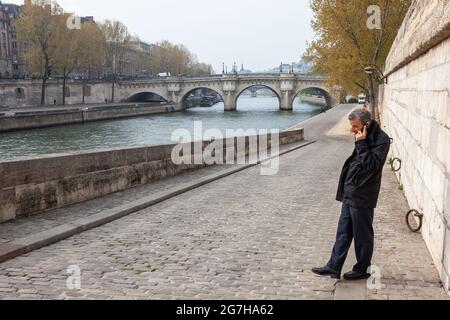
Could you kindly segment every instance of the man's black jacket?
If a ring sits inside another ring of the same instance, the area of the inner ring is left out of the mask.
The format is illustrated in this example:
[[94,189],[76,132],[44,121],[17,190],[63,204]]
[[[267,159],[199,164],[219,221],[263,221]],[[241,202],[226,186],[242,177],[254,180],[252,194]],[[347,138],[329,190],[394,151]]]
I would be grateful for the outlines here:
[[372,121],[369,127],[366,140],[356,142],[355,150],[352,155],[346,162],[342,171],[336,200],[355,208],[372,209],[377,207],[381,184],[383,169],[385,163],[390,149],[390,138],[380,127],[376,121]]

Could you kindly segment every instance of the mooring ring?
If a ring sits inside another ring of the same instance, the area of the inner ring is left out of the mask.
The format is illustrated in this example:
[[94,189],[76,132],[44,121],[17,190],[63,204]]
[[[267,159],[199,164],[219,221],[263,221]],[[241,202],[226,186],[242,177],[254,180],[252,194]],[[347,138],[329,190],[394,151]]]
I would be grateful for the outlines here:
[[[422,227],[423,223],[423,214],[414,209],[408,212],[406,216],[406,222],[408,227],[412,232],[416,233],[420,231]],[[418,228],[415,228],[411,225],[410,220],[410,216],[412,215],[419,219],[419,223],[417,227]]]
[[[394,158],[391,163],[391,165],[392,171],[397,172],[401,170],[402,166],[402,160],[398,158]],[[399,164],[398,168],[395,167],[395,163],[398,162]]]
[[394,143],[394,139],[392,138],[390,138],[390,144],[392,145]]

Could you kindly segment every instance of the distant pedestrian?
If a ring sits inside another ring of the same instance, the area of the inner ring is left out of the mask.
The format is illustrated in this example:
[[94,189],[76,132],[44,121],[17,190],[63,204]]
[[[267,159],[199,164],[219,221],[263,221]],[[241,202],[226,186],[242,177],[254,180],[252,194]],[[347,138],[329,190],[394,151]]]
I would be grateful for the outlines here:
[[352,112],[349,117],[352,132],[355,136],[355,148],[351,157],[346,161],[341,174],[336,200],[343,203],[336,239],[331,258],[325,267],[315,268],[311,271],[322,276],[330,276],[336,279],[340,279],[342,270],[351,244],[354,238],[357,263],[352,270],[344,275],[345,280],[353,280],[366,279],[370,277],[369,271],[374,249],[374,232],[373,228],[374,210],[377,206],[381,185],[383,168],[390,149],[390,138],[380,127],[378,123],[372,119],[371,113],[365,109],[359,109]]

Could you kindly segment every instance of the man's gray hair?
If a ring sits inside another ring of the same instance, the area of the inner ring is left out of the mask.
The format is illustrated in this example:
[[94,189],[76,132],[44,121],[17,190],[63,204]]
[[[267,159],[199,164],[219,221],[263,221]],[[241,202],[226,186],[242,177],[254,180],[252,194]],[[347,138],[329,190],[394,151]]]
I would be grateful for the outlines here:
[[366,109],[362,108],[363,109],[358,109],[353,111],[349,116],[349,119],[350,121],[357,120],[363,123],[364,124],[368,123],[372,121],[372,116],[370,112]]

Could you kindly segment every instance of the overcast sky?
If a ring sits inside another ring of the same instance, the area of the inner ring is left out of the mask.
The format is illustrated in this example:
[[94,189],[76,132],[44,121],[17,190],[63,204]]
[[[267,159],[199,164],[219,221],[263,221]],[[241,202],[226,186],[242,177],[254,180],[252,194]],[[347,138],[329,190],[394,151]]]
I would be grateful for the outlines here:
[[[234,62],[254,71],[259,71],[279,66],[281,61],[288,63],[299,60],[306,47],[306,41],[312,40],[313,34],[310,24],[312,16],[308,0],[226,0],[222,1],[212,0],[128,0],[124,1],[110,0],[58,0],[57,2],[65,9],[84,16],[93,15],[97,21],[105,19],[112,19],[121,21],[127,25],[131,33],[139,36],[142,40],[152,43],[165,40],[186,45],[188,49],[197,55],[200,61],[212,64],[216,72],[222,72],[222,62],[226,63],[230,70]],[[23,0],[3,0],[4,3],[23,4]]]

